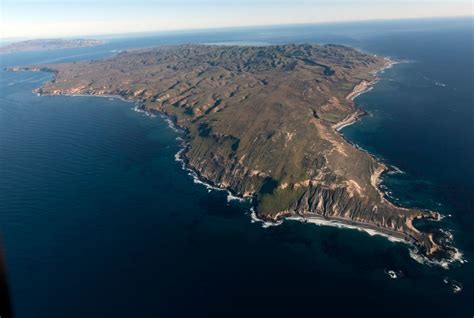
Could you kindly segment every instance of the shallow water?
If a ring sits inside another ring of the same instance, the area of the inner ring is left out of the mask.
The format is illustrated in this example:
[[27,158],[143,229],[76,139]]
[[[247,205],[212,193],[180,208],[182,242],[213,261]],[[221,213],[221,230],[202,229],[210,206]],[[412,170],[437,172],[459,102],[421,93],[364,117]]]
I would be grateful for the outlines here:
[[[263,228],[261,223],[252,221],[248,204],[229,199],[226,191],[215,191],[198,184],[174,157],[180,148],[180,132],[170,129],[166,119],[132,111],[133,104],[105,98],[81,97],[39,97],[30,92],[51,76],[43,73],[10,73],[0,72],[0,228],[5,247],[12,298],[17,317],[173,317],[190,316],[205,317],[212,313],[276,316],[287,314],[372,316],[377,317],[468,317],[473,314],[472,306],[474,269],[470,263],[447,270],[419,264],[411,258],[406,245],[358,231],[288,221],[279,226]],[[405,172],[386,176],[383,182],[397,203],[435,209],[453,216],[443,220],[441,225],[453,231],[455,241],[470,261],[474,251],[473,225],[473,163],[472,39],[471,19],[389,22],[228,30],[215,34],[209,31],[112,39],[103,47],[44,53],[15,54],[1,57],[2,67],[27,63],[57,62],[111,56],[114,50],[171,43],[247,42],[270,43],[299,42],[335,42],[353,45],[370,52],[409,61],[385,71],[382,79],[372,91],[358,97],[357,103],[372,114],[356,124],[342,129],[347,138]],[[453,281],[462,283],[463,291],[453,294]]]

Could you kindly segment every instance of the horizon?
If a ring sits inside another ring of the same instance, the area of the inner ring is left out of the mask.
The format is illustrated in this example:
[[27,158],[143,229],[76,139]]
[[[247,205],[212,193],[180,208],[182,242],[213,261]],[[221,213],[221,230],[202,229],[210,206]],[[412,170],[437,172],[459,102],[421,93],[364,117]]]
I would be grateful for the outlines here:
[[359,22],[379,20],[395,20],[437,18],[452,18],[473,17],[472,0],[457,0],[446,3],[440,0],[395,0],[389,1],[357,0],[353,1],[341,0],[332,1],[324,0],[301,0],[291,3],[280,0],[257,0],[252,3],[248,0],[232,1],[202,0],[204,1],[179,0],[175,3],[163,0],[141,0],[134,4],[124,0],[119,1],[105,0],[98,2],[87,0],[81,2],[52,0],[4,0],[1,7],[0,32],[0,39],[10,41],[19,39],[54,38],[68,38],[75,37],[168,32],[254,27],[286,26],[308,24]]
[[63,36],[49,36],[27,37],[18,37],[4,38],[0,37],[0,45],[4,45],[21,41],[38,40],[69,39],[105,39],[118,38],[136,36],[143,37],[159,35],[169,35],[185,33],[203,32],[240,30],[251,29],[265,29],[283,27],[287,28],[307,26],[319,26],[343,24],[349,24],[380,23],[398,22],[427,21],[454,20],[470,19],[474,21],[474,14],[472,15],[446,16],[420,17],[406,18],[378,19],[348,20],[317,22],[288,23],[257,25],[246,25],[219,27],[185,28],[187,29],[154,30],[138,31],[107,33],[85,34],[79,34]]
[[474,95],[474,0],[135,0],[27,0],[0,0],[0,35],[0,62],[0,297],[0,318],[63,318],[196,317],[245,315],[249,318],[300,316],[387,318],[417,318],[472,317],[474,293],[474,196]]

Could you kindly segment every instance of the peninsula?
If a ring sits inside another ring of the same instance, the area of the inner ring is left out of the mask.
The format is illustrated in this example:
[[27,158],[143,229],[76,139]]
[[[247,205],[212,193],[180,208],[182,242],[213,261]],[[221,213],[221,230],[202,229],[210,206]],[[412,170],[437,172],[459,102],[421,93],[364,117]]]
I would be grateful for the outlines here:
[[368,153],[356,147],[344,139],[338,129],[355,121],[364,113],[355,106],[353,99],[372,85],[377,80],[376,71],[388,65],[389,60],[339,45],[312,45],[303,44],[253,47],[199,45],[168,46],[124,52],[105,60],[19,67],[12,70],[54,71],[55,78],[36,91],[41,95],[117,95],[127,100],[140,102],[144,108],[166,114],[187,132],[186,149],[182,152],[186,163],[207,181],[240,196],[253,198],[257,217],[267,221],[275,221],[286,218],[318,218],[376,231],[413,243],[427,259],[440,259],[455,253],[455,249],[446,245],[436,230],[424,233],[414,225],[415,220],[430,219],[439,220],[439,214],[432,211],[399,207],[388,201],[378,187],[381,175],[388,167]]
[[36,39],[34,40],[30,40],[12,43],[4,46],[0,46],[0,53],[15,53],[19,52],[40,51],[45,51],[63,49],[75,48],[96,46],[97,45],[103,44],[103,42],[99,40],[89,39],[72,39],[68,40],[62,39]]

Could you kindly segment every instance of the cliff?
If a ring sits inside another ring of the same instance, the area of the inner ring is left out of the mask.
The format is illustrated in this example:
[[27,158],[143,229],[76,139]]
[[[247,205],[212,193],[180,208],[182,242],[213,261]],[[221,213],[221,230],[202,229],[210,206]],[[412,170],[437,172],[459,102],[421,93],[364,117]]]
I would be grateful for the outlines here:
[[146,108],[167,114],[188,132],[187,146],[184,155],[188,164],[204,178],[241,196],[254,198],[258,218],[276,220],[289,216],[318,217],[377,230],[392,236],[414,243],[426,257],[435,258],[450,252],[433,234],[419,231],[412,222],[418,219],[438,219],[440,215],[431,211],[399,207],[388,201],[378,189],[380,175],[388,168],[369,154],[351,145],[336,130],[359,117],[363,113],[353,104],[353,98],[371,86],[376,79],[374,72],[387,64],[386,59],[362,53],[354,49],[338,45],[287,45],[255,47],[185,45],[125,52],[106,60],[49,65],[30,66],[29,70],[48,70],[56,73],[55,79],[37,90],[42,94],[118,95],[126,99],[140,101]]

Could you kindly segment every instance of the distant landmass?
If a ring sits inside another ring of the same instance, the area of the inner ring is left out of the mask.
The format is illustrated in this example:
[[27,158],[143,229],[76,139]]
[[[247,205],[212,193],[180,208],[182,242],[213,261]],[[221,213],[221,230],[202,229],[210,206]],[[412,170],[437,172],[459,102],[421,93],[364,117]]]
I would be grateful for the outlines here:
[[40,51],[44,51],[62,49],[74,48],[85,47],[89,47],[98,45],[103,44],[103,41],[92,39],[72,39],[68,40],[62,39],[33,39],[35,40],[30,40],[18,42],[10,44],[4,46],[0,46],[0,53],[13,53],[17,52]]
[[422,255],[430,259],[440,259],[457,251],[444,243],[440,230],[420,231],[413,222],[422,219],[439,220],[439,214],[432,211],[397,206],[387,200],[379,188],[380,175],[390,169],[376,158],[345,140],[338,130],[358,119],[364,112],[356,108],[353,99],[373,85],[377,79],[375,72],[393,63],[387,59],[363,53],[351,48],[339,45],[310,45],[302,44],[253,47],[194,45],[172,46],[124,52],[112,58],[98,61],[18,67],[11,70],[52,71],[56,78],[37,90],[38,94],[55,95],[88,95],[105,96],[116,95],[126,100],[139,101],[145,109],[161,112],[173,118],[176,124],[187,131],[186,146],[181,155],[185,162],[205,180],[219,187],[228,189],[236,195],[253,199],[256,216],[265,221],[275,222],[285,218],[337,223],[377,232],[415,244]]

